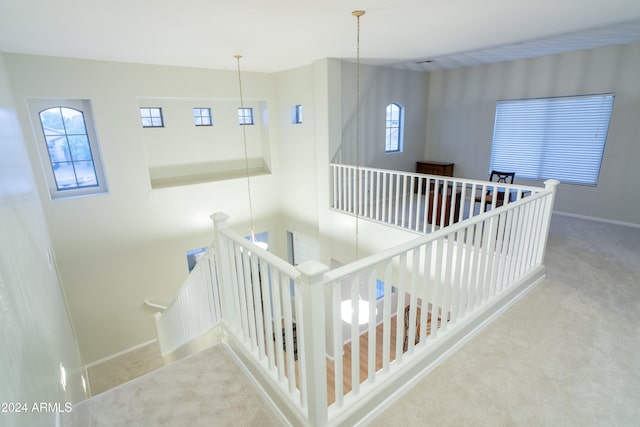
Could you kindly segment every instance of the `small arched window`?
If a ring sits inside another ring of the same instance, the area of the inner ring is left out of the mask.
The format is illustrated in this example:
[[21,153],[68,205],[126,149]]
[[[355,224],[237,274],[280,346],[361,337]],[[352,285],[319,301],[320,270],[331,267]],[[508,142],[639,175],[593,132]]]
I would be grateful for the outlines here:
[[52,198],[74,197],[108,192],[100,157],[100,153],[94,128],[89,100],[33,100],[29,101],[31,111],[34,117],[34,122],[39,122],[42,132],[37,132],[36,136],[41,145],[40,153],[44,164],[50,164],[45,169],[45,174],[50,192]]
[[404,127],[404,107],[396,103],[393,103],[386,106],[386,128],[385,132],[386,136],[385,143],[385,153],[397,152],[401,152],[402,148]]

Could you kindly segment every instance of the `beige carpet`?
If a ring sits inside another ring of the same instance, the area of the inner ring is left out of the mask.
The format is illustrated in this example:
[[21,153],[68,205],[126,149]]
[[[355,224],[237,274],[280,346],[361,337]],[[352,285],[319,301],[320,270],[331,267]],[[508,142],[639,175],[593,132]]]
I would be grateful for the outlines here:
[[640,229],[599,223],[554,215],[546,259],[547,280],[531,292],[401,398],[371,422],[371,426],[633,426],[640,425]]
[[127,427],[150,426],[184,427],[278,426],[282,424],[253,385],[222,346],[216,346],[162,368],[75,405],[72,412],[62,415],[62,427]]
[[[638,426],[640,418],[640,229],[600,223],[555,215],[553,219],[546,260],[547,280],[492,323],[465,346],[369,423],[373,426]],[[74,407],[73,413],[63,415],[63,426],[276,426],[282,424],[222,347],[214,347],[99,395]]]

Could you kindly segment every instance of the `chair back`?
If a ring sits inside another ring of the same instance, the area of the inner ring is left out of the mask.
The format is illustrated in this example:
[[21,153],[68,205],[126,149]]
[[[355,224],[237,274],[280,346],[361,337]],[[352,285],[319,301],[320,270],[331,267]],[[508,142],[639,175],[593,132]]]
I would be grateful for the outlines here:
[[490,181],[495,182],[511,184],[513,184],[513,183],[515,176],[515,172],[502,172],[494,170],[492,170],[490,176]]

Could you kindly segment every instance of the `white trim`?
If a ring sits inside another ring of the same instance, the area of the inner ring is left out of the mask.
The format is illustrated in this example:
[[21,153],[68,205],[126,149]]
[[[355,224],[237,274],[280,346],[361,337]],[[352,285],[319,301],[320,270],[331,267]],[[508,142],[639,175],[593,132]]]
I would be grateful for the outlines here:
[[156,337],[155,339],[150,340],[139,344],[129,348],[113,354],[98,360],[89,363],[85,365],[87,369],[105,362],[117,357],[121,356],[125,354],[139,349],[154,343],[158,341]]
[[85,395],[85,399],[89,398],[93,396],[91,389],[90,380],[88,370],[89,367],[86,364],[84,367],[84,378],[86,386],[86,390],[83,389]]
[[552,214],[557,214],[563,216],[571,217],[599,222],[636,228],[640,228],[640,224],[633,223],[620,221],[597,217],[583,215],[565,212],[553,211]]
[[262,371],[256,368],[255,361],[246,356],[234,336],[226,331],[227,325],[223,323],[223,328],[225,332],[226,339],[221,342],[222,348],[228,353],[245,376],[261,396],[264,403],[273,410],[274,414],[282,421],[283,426],[289,427],[294,425],[291,420],[295,421],[297,425],[306,426],[305,422],[307,421],[291,401],[279,393],[280,390],[274,382],[270,382],[264,375]]
[[[357,427],[365,426],[382,413],[395,402],[428,376],[430,372],[457,352],[474,337],[502,315],[506,311],[539,285],[545,281],[546,277],[544,265],[523,278],[521,283],[505,290],[503,295],[498,296],[478,313],[474,315],[474,319],[462,328],[456,335],[461,335],[460,339],[456,341],[449,347],[443,347],[443,351],[425,365],[423,360],[424,369],[413,375],[402,386],[394,390],[377,404],[373,402],[364,403],[364,414],[359,419],[357,412],[345,418],[339,420],[335,417],[329,419],[339,425],[351,425]],[[496,307],[495,311],[491,311]],[[445,346],[446,343],[440,345]]]

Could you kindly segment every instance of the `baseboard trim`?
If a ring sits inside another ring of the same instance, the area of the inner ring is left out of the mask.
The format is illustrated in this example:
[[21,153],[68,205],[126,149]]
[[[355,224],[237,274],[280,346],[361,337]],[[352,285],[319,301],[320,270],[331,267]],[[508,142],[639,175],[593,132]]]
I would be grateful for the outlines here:
[[89,363],[85,365],[86,368],[90,368],[94,366],[98,365],[115,358],[121,356],[149,345],[157,342],[157,338],[139,344],[108,356],[95,361]]
[[581,219],[588,220],[605,223],[616,225],[626,226],[636,228],[640,228],[640,224],[633,223],[603,218],[571,213],[558,211],[553,211],[553,214]]

